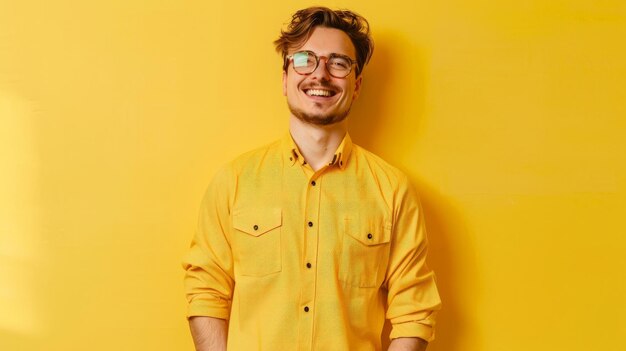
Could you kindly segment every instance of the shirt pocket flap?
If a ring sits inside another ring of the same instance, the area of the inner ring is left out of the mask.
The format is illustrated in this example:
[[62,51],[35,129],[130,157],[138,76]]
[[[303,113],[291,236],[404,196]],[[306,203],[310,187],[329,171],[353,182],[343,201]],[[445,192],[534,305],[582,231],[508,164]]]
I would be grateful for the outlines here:
[[360,223],[353,219],[347,218],[345,219],[346,233],[364,245],[369,246],[384,244],[389,242],[391,237],[391,221],[377,221],[373,220]]
[[259,236],[268,232],[282,225],[282,212],[280,208],[264,208],[260,209],[256,209],[242,212],[233,215],[233,227],[237,230],[253,236]]

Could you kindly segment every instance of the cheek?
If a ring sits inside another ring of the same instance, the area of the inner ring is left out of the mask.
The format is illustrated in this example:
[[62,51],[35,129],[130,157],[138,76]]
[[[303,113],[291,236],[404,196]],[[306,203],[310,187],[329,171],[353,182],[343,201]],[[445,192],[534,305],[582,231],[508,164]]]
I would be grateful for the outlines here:
[[292,97],[296,97],[298,93],[298,88],[296,84],[294,83],[292,83],[288,88],[288,95],[289,93]]
[[287,82],[287,90],[291,91],[296,92],[299,90],[298,86],[299,82],[296,80],[292,78]]
[[354,98],[354,91],[353,86],[346,86],[344,92],[345,90],[345,99],[348,101],[352,101]]
[[283,77],[283,95],[287,97],[292,96],[296,96],[294,95],[298,93],[299,89],[300,79],[299,81],[295,75],[291,72],[288,74],[284,74]]

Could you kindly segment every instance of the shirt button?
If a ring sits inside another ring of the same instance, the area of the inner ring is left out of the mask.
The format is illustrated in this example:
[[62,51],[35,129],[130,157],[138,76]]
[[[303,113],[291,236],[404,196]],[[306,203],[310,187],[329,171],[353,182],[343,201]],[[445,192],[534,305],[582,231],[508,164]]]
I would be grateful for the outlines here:
[[309,221],[308,224],[309,227],[312,227],[313,226],[313,222]]
[[306,266],[306,267],[310,269],[312,267],[311,263],[307,263]]
[[374,236],[370,233],[368,233],[367,237],[369,238],[367,239],[372,239],[373,237]]
[[316,184],[315,180],[314,182],[313,180],[311,183],[312,186],[315,186]]
[[304,311],[307,312],[309,312],[309,308],[307,305],[305,308],[304,306]]
[[254,225],[253,228],[255,231],[258,230],[259,226],[258,228],[258,225]]

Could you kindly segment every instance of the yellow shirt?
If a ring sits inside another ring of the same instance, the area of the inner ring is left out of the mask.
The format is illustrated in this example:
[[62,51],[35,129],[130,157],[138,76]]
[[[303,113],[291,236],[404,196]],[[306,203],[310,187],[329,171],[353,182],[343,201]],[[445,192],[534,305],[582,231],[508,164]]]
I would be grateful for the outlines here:
[[381,349],[381,334],[385,317],[392,323],[391,337],[418,337],[432,341],[435,314],[441,305],[433,273],[426,265],[427,242],[422,211],[417,196],[410,186],[406,176],[373,154],[354,144],[347,133],[336,151],[332,162],[316,172],[307,164],[288,133],[284,138],[265,147],[246,153],[224,167],[214,177],[202,202],[197,231],[183,265],[186,271],[184,283],[189,304],[187,316],[209,316],[229,320],[228,350],[243,351],[269,350],[365,351]]

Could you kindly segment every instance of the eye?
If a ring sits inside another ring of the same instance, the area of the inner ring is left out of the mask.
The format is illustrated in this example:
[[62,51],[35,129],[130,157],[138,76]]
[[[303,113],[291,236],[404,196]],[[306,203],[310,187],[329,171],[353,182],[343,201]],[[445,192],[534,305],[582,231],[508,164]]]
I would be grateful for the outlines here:
[[329,60],[330,66],[337,69],[344,70],[349,69],[350,65],[350,63],[347,59],[340,57],[334,57]]

